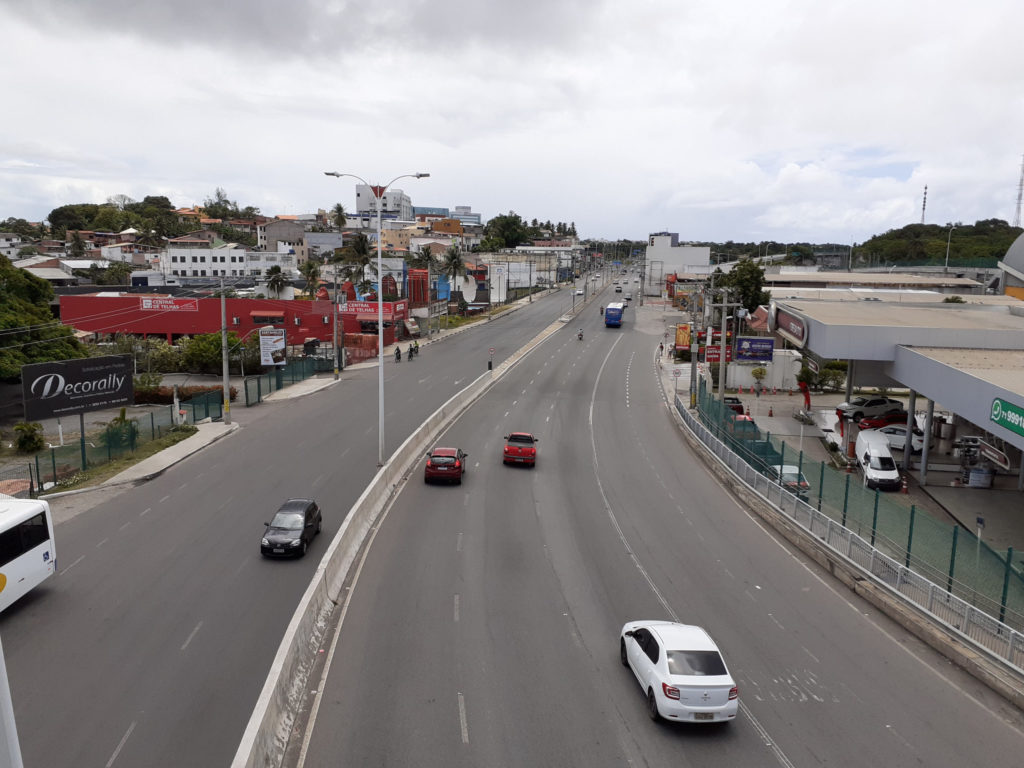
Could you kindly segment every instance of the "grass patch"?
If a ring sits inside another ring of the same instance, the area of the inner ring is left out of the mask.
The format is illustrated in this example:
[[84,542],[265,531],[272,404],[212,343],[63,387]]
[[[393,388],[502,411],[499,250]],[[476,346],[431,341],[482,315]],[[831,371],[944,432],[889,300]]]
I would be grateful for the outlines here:
[[62,479],[53,487],[49,488],[46,492],[59,492],[95,486],[142,461],[186,439],[199,431],[194,425],[184,424],[170,429],[167,433],[156,439],[144,442],[132,453],[125,454],[106,463],[89,468]]

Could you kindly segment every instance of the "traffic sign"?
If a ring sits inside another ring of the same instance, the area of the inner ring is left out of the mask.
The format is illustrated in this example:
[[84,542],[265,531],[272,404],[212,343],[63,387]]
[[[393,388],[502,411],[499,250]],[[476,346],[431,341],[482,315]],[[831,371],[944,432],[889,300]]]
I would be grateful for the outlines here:
[[682,372],[680,368],[675,368],[672,373],[673,377],[677,378],[681,376]]
[[492,357],[496,350],[494,347],[490,347],[492,348],[489,348],[489,352]]

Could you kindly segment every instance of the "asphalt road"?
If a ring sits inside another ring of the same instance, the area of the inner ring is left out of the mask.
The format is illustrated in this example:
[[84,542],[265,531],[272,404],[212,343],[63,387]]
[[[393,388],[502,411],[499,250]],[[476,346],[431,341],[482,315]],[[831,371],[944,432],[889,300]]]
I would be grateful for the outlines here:
[[[59,574],[0,616],[0,626],[25,764],[31,766],[226,766],[235,752],[285,628],[331,536],[377,469],[377,372],[375,368],[346,373],[339,385],[312,396],[232,411],[243,428],[145,484],[116,495],[100,494],[96,506],[56,527]],[[425,346],[416,361],[385,365],[386,447],[391,452],[443,402],[485,370],[491,346],[496,365],[557,318],[573,301],[565,290],[443,342]],[[263,561],[258,548],[263,525],[284,498],[305,495],[316,496],[324,510],[324,532],[303,561]]]
[[[583,318],[587,339],[577,343],[574,324],[552,337],[471,407],[440,441],[470,451],[470,471],[461,487],[426,486],[415,473],[379,527],[330,650],[326,682],[310,682],[320,693],[303,766],[691,766],[979,766],[1018,764],[1024,749],[1023,715],[840,586],[739,508],[696,461],[668,416],[653,364],[661,329],[656,312],[643,310],[620,330],[604,330],[596,313]],[[625,620],[672,618],[706,627],[718,642],[740,687],[741,715],[729,726],[705,728],[651,723],[639,685],[618,660],[618,633]],[[500,459],[503,434],[512,429],[534,431],[540,438],[538,468],[503,467]]]

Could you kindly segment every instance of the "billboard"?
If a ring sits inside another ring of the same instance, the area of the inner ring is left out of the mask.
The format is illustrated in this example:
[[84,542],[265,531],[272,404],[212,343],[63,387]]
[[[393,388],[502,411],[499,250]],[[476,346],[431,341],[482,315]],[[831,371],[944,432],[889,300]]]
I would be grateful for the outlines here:
[[774,348],[774,339],[766,337],[737,337],[736,358],[739,362],[745,361],[749,362],[768,363],[772,361]]
[[25,418],[28,422],[110,408],[120,408],[134,403],[133,379],[133,360],[131,355],[108,356],[50,362],[26,365],[21,369]]
[[278,328],[270,326],[264,326],[259,329],[261,364],[265,366],[284,366],[286,362],[286,333],[284,328]]

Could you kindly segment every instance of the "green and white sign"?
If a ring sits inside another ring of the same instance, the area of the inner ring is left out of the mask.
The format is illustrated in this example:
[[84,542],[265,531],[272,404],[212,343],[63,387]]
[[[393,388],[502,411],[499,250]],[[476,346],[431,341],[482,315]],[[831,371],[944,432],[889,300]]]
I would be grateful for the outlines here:
[[996,397],[992,404],[990,418],[992,422],[1024,437],[1024,408]]

